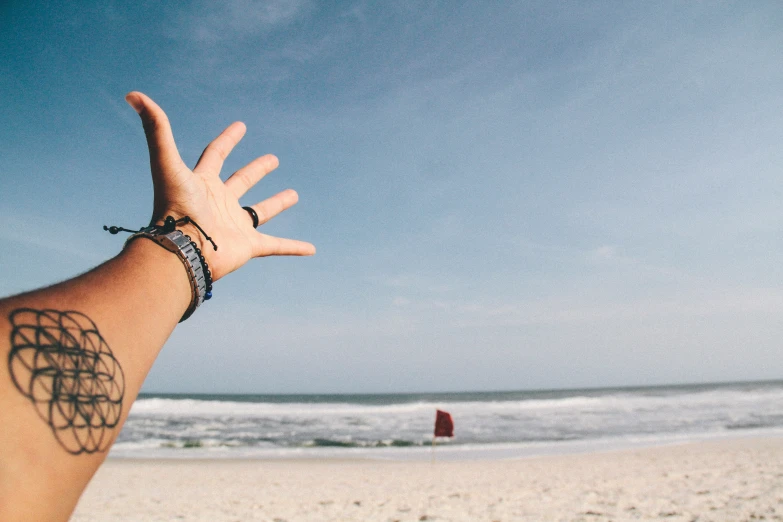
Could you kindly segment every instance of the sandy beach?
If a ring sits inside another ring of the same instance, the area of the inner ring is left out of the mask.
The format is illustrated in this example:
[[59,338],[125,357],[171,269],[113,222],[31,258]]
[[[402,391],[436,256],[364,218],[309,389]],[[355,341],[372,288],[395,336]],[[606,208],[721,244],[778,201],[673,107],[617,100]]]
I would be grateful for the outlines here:
[[98,472],[82,498],[72,518],[73,522],[131,520],[156,521],[423,521],[621,521],[625,520],[720,521],[783,520],[783,438],[743,438],[601,453],[536,457],[514,460],[415,462],[360,460],[153,460],[109,459]]

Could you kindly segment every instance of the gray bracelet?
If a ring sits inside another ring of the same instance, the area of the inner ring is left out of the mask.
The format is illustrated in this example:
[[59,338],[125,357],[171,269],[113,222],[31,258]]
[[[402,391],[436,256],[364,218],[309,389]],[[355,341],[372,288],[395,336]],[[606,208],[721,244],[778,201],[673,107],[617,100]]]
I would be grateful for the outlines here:
[[186,320],[207,298],[207,287],[204,268],[199,254],[190,237],[177,230],[169,233],[159,234],[143,229],[142,231],[132,235],[126,240],[126,245],[137,238],[142,237],[151,239],[169,251],[175,253],[187,271],[192,293],[191,303],[179,322]]

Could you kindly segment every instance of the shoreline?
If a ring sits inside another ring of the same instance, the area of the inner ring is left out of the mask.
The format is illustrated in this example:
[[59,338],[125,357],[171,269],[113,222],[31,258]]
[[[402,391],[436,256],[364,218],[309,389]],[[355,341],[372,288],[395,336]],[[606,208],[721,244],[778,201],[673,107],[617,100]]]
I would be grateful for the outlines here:
[[764,517],[768,520],[783,520],[783,437],[741,437],[735,438],[586,453],[537,456],[496,460],[409,461],[366,459],[149,459],[111,458],[100,468],[78,505],[72,521],[103,520],[276,520],[389,520],[486,520],[490,521],[543,520],[747,520]]
[[[752,438],[783,438],[783,428],[746,430],[730,432],[718,432],[640,436],[633,438],[604,438],[591,440],[543,441],[516,443],[472,444],[436,443],[435,453],[438,460],[446,461],[505,460],[523,459],[536,457],[600,453],[686,444]],[[127,450],[111,451],[107,460],[151,460],[155,461],[170,460],[248,460],[271,461],[330,460],[411,461],[430,461],[432,452],[431,445],[404,447],[372,447],[366,448],[320,447],[269,448],[215,447],[181,448],[160,448],[144,450]]]

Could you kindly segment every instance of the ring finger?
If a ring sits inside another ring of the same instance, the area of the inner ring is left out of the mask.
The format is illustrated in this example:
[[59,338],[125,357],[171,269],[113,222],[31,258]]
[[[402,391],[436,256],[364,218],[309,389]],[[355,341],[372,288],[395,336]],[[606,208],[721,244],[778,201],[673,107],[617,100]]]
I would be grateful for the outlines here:
[[[287,189],[259,203],[249,206],[257,213],[259,225],[266,223],[271,219],[294,205],[298,202],[298,195],[293,189]],[[252,225],[253,219],[248,211],[248,219]]]

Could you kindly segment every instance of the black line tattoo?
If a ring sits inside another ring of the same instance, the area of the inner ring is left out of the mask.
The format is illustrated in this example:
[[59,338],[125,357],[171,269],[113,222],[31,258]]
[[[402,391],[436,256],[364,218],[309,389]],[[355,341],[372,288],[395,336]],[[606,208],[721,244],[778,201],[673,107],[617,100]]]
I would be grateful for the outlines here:
[[51,428],[57,440],[65,450],[73,454],[104,452],[109,446],[113,436],[108,432],[117,426],[121,417],[125,384],[122,369],[92,320],[80,312],[21,308],[11,312],[9,319],[12,325],[11,346],[8,361],[9,372],[16,388],[33,402],[39,415]]

